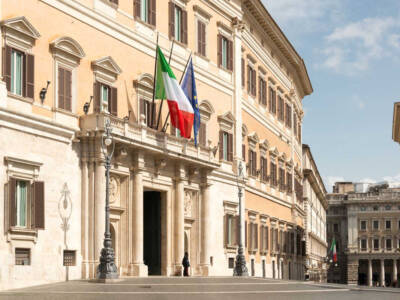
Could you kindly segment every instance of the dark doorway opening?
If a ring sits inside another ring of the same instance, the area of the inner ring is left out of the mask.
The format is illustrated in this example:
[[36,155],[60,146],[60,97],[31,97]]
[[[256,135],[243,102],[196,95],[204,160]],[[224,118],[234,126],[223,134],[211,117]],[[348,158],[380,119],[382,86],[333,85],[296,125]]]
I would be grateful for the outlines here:
[[144,196],[143,198],[144,204],[143,208],[144,214],[144,250],[144,262],[148,267],[148,275],[161,275],[161,192],[144,192]]

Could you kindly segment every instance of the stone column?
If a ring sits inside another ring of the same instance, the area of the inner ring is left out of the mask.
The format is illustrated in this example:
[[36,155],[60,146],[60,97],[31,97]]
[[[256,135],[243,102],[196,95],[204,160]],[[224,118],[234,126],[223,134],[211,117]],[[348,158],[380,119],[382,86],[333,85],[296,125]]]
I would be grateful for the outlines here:
[[[206,182],[202,184],[201,221],[201,258],[200,262],[201,266],[201,272],[204,277],[210,275],[210,254],[212,245],[211,236],[211,209],[210,200],[211,202],[210,195],[210,184]],[[207,181],[207,179],[204,180]]]
[[[174,224],[174,242],[175,264],[175,275],[182,276],[182,266],[181,262],[184,255],[184,186],[183,177],[177,176],[176,180],[175,189],[175,194],[174,213],[175,217]],[[183,169],[179,166],[180,171]]]
[[385,286],[385,272],[384,259],[381,259],[381,264],[380,279],[380,286]]
[[89,271],[89,278],[95,278],[96,274],[96,267],[95,262],[98,257],[96,259],[95,252],[95,209],[95,167],[95,163],[90,160],[88,164],[88,245],[89,243],[88,249]]
[[140,169],[136,169],[132,174],[133,179],[132,194],[133,199],[132,204],[133,233],[132,242],[132,261],[129,267],[129,274],[132,276],[148,276],[148,270],[146,265],[144,265],[143,258],[143,192],[143,187],[142,172]]
[[393,275],[392,282],[397,284],[397,259],[393,259]]
[[[81,161],[81,174],[82,178],[81,187],[81,224],[82,228],[81,232],[82,254],[82,271],[81,269],[82,278],[86,279],[89,278],[89,213],[88,180],[88,163],[86,157],[83,157]],[[86,155],[83,152],[82,155]]]
[[368,286],[372,286],[372,259],[368,259],[368,275],[367,282]]
[[95,195],[94,199],[95,213],[95,228],[94,258],[97,264],[98,264],[101,252],[103,245],[105,229],[105,169],[104,162],[99,159],[96,161],[95,168]]

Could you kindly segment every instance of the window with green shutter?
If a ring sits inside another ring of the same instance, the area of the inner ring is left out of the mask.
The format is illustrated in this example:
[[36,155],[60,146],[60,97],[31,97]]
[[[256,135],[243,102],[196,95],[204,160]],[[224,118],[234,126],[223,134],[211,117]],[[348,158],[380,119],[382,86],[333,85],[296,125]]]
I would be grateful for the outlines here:
[[21,180],[17,180],[16,183],[16,192],[15,196],[16,206],[16,226],[19,227],[27,227],[28,205],[27,201],[28,201],[28,190],[29,183],[26,181]]
[[14,49],[12,49],[11,54],[11,92],[17,95],[23,96],[23,73],[24,55],[23,53]]

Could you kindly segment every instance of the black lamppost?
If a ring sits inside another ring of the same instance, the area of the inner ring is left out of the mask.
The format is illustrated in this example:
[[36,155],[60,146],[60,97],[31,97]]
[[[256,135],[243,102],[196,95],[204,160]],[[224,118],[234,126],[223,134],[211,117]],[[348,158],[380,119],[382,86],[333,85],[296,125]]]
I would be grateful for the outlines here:
[[[105,219],[105,236],[103,245],[104,245],[103,249],[101,250],[100,263],[97,270],[97,279],[103,280],[112,279],[117,279],[118,277],[117,269],[115,263],[114,251],[112,248],[111,236],[110,231],[110,218],[109,211],[110,213],[109,200],[109,174],[111,166],[111,159],[114,151],[115,145],[112,140],[111,131],[112,131],[109,119],[108,121],[107,119],[105,127],[105,133],[102,137],[102,151],[105,158],[105,165],[106,173],[105,171],[106,181],[106,196]],[[108,147],[112,144],[112,149],[110,153],[108,153]]]
[[241,186],[241,182],[243,182],[243,171],[242,162],[239,162],[238,171],[238,188],[239,210],[239,240],[238,253],[236,257],[235,266],[233,275],[236,276],[248,276],[248,270],[246,266],[245,255],[244,257],[243,251],[242,234],[241,232],[243,215],[242,217],[242,198],[243,194]]

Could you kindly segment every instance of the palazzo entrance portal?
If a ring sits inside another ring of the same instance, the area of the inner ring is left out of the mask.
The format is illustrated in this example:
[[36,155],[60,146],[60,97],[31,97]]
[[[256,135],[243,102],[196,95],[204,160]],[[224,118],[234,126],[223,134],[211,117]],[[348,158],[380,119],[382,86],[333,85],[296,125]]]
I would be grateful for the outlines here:
[[144,262],[148,267],[148,275],[161,275],[161,193],[153,191],[145,191],[143,199],[144,203],[143,210],[144,216],[143,220],[144,224],[144,233],[143,239],[144,247]]

